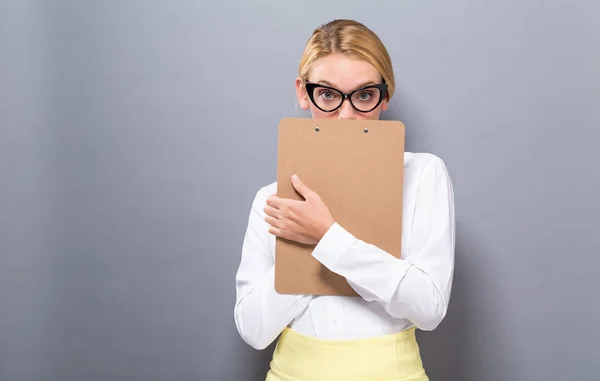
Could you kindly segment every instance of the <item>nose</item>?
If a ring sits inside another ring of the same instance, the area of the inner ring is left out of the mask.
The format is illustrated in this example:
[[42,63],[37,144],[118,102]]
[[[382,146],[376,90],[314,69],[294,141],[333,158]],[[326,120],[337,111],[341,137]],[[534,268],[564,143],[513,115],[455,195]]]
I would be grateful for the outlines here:
[[341,107],[339,112],[338,119],[356,119],[356,112],[355,110],[348,99],[345,99]]

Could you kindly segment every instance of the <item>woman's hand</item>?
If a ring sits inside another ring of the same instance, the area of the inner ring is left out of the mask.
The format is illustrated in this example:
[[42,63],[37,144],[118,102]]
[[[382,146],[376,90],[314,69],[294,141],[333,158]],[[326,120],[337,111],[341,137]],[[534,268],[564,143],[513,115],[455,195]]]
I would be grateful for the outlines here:
[[266,222],[270,224],[269,232],[279,237],[305,244],[317,244],[329,229],[335,222],[326,206],[317,193],[311,190],[295,175],[292,178],[292,184],[299,194],[303,196],[304,201],[280,198],[275,195],[271,195],[267,200],[267,205],[264,209],[266,214],[265,218]]

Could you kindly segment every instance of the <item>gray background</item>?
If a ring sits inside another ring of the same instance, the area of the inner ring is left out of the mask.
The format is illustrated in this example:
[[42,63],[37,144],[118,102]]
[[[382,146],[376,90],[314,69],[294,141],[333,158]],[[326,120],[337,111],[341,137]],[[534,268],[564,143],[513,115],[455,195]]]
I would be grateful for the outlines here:
[[258,188],[276,179],[276,125],[283,116],[307,116],[296,105],[293,83],[304,44],[315,26],[335,18],[356,18],[374,29],[388,46],[397,75],[398,91],[387,117],[406,123],[408,150],[433,152],[445,159],[455,186],[458,230],[455,284],[448,316],[437,331],[419,334],[425,364],[432,380],[597,380],[600,370],[599,239],[600,135],[600,1],[303,1],[65,1],[2,0],[0,12],[0,380],[263,380],[272,348],[255,352],[240,339],[233,323],[234,281],[251,201]]

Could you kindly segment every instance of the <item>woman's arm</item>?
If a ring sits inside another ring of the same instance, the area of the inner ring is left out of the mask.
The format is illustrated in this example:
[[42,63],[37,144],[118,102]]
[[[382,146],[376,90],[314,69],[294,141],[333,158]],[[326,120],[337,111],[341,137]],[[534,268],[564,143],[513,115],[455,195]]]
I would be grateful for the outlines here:
[[304,311],[311,299],[311,295],[282,295],[277,293],[274,288],[274,261],[269,240],[268,224],[264,220],[264,208],[267,196],[266,189],[262,188],[257,194],[253,202],[244,239],[240,264],[236,276],[236,302],[234,310],[235,324],[240,335],[246,343],[257,349],[263,349],[273,342],[286,326],[295,318]]
[[336,223],[330,228],[320,241],[313,252],[313,256],[332,271],[346,278],[355,291],[366,300],[379,303],[394,317],[410,319],[421,330],[432,330],[437,327],[446,314],[451,290],[454,264],[455,230],[453,188],[445,166],[442,160],[432,155],[432,159],[425,166],[421,175],[413,223],[406,257],[402,259],[396,258],[371,244],[359,240]]

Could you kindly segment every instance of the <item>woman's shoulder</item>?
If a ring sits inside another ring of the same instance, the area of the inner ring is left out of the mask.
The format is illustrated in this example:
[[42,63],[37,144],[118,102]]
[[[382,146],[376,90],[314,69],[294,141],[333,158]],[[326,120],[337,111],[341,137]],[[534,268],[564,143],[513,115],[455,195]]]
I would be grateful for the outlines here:
[[404,163],[405,167],[411,166],[412,167],[425,167],[431,165],[442,164],[443,166],[444,162],[441,157],[429,152],[405,152],[404,157]]
[[423,173],[425,171],[430,169],[435,171],[439,171],[446,172],[446,164],[442,158],[432,153],[424,152],[405,152],[404,159],[404,164],[405,172]]
[[260,188],[259,192],[261,192],[265,197],[265,198],[269,196],[270,195],[275,194],[277,191],[277,182],[275,181]]
[[277,191],[277,182],[272,182],[272,183],[262,186],[258,189],[256,193],[254,198],[254,202],[257,206],[262,206],[267,203],[266,202],[267,198],[271,195],[275,194]]

